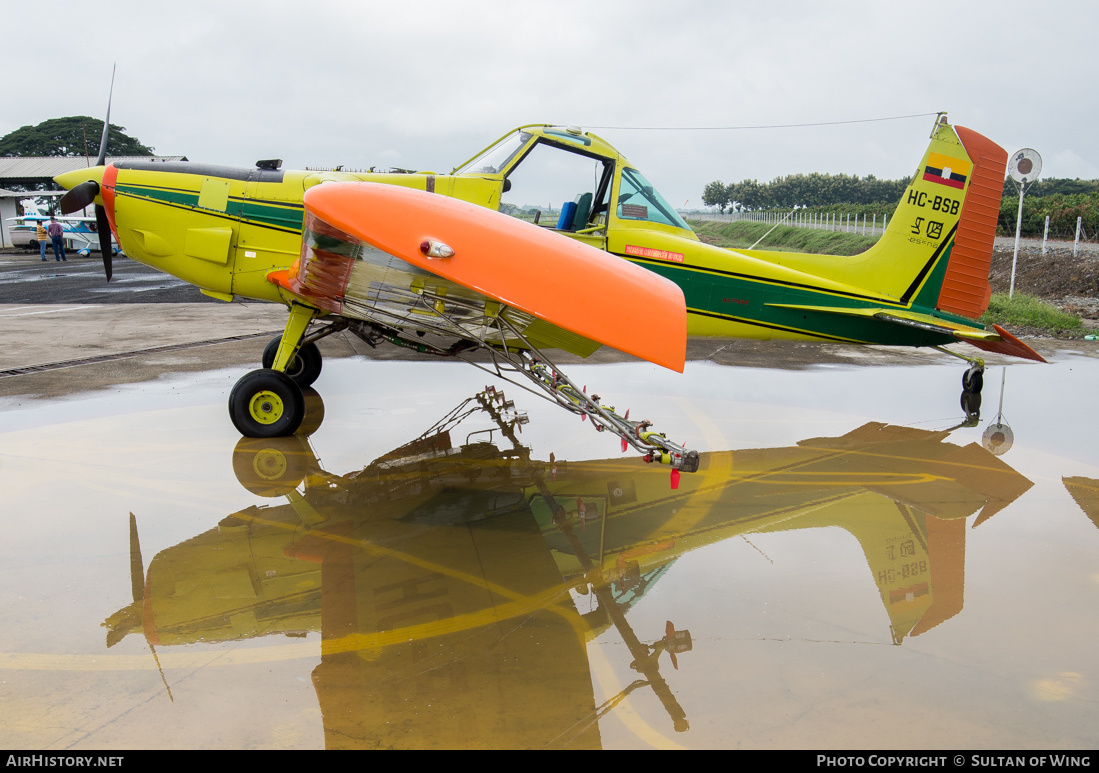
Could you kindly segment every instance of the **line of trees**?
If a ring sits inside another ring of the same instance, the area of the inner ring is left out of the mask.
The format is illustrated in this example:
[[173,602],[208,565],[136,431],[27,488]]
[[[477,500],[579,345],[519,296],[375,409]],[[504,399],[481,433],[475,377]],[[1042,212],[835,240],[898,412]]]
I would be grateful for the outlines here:
[[[812,213],[821,211],[843,215],[878,211],[891,216],[910,182],[910,177],[894,180],[880,180],[871,175],[863,178],[852,175],[810,173],[776,178],[769,183],[760,183],[753,179],[727,184],[716,180],[705,186],[702,201],[708,206],[718,207],[722,212],[777,209],[808,208]],[[1083,238],[1094,240],[1099,236],[1099,180],[1048,178],[1029,184],[1024,202],[1022,234],[1036,238],[1043,235],[1046,215],[1050,218],[1050,238],[1073,240],[1078,216],[1082,218]],[[999,217],[999,233],[1007,235],[1014,234],[1019,202],[1018,187],[1009,177],[1004,184]]]
[[[1023,202],[1021,234],[1031,237],[1041,237],[1045,229],[1045,217],[1050,217],[1049,238],[1068,240],[1075,238],[1078,217],[1082,219],[1081,225],[1083,230],[1080,238],[1094,241],[1099,234],[1099,190],[1092,193],[1032,195],[1029,188]],[[1014,235],[1018,216],[1019,198],[1017,190],[1013,190],[1011,196],[1005,195],[1001,202],[999,217],[999,230],[1002,235]]]
[[[1089,180],[1061,178],[1050,178],[1036,181],[1027,185],[1027,196],[1045,197],[1055,195],[1064,195],[1089,194],[1099,193],[1099,180]],[[1003,198],[1016,197],[1016,208],[1018,203],[1019,186],[1010,177],[1004,180]]]
[[775,178],[768,184],[751,179],[725,185],[718,179],[705,186],[702,199],[705,205],[718,207],[722,212],[801,207],[823,207],[841,204],[849,204],[892,210],[912,179],[908,177],[897,180],[880,180],[871,175],[861,178],[855,175],[810,173]]

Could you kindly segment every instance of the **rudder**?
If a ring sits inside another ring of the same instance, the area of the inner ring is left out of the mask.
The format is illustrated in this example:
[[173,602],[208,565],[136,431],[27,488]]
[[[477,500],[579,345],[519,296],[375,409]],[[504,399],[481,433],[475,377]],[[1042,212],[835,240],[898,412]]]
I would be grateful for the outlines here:
[[972,130],[959,126],[955,130],[974,165],[955,240],[936,306],[939,310],[955,313],[975,319],[981,316],[987,309],[991,291],[988,279],[1006,168],[1007,152],[992,141]]

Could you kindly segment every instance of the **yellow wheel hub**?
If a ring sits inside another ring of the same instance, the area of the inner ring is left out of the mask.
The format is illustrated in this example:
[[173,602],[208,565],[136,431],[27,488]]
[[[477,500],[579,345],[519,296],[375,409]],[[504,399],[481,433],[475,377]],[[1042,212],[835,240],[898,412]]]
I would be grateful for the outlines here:
[[280,451],[273,449],[265,449],[257,453],[253,461],[253,470],[258,478],[262,480],[279,480],[284,477],[288,468],[286,457]]
[[262,424],[272,424],[276,422],[284,415],[284,405],[278,395],[271,391],[264,390],[255,394],[249,402],[249,411],[252,418]]

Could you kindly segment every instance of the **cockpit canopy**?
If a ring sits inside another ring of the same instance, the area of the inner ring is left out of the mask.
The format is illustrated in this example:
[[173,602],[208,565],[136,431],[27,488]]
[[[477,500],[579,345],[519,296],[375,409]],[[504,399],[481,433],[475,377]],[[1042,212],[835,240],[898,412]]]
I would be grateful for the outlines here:
[[634,223],[656,223],[690,231],[689,227],[660,193],[611,146],[596,136],[573,127],[529,126],[516,130],[455,170],[453,175],[501,178],[502,186],[499,208],[504,213],[569,232],[593,232],[605,229],[610,216]]

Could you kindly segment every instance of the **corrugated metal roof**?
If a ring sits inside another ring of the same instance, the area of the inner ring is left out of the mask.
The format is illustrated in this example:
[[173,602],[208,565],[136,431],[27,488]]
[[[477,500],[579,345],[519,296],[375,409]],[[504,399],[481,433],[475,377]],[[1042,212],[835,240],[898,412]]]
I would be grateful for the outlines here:
[[31,192],[21,191],[13,191],[0,188],[0,199],[6,198],[25,199],[40,197],[47,197],[53,195],[62,195],[65,191],[35,191]]
[[[0,179],[29,178],[51,179],[58,175],[71,171],[87,168],[88,160],[83,157],[0,157]],[[158,156],[112,157],[108,156],[107,162],[134,161],[179,161],[188,160],[183,156]]]

